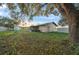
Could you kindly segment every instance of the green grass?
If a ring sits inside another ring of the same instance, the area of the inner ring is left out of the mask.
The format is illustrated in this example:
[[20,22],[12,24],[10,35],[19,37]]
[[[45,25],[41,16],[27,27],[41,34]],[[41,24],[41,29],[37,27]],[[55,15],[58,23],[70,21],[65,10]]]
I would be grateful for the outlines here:
[[68,35],[67,33],[59,33],[55,32],[49,33],[33,32],[20,31],[18,32],[11,31],[9,32],[0,32],[0,54],[11,54],[9,55],[14,54],[23,55],[21,54],[25,55],[29,54],[30,55],[34,54],[32,55],[41,55],[39,54],[44,55],[48,55],[51,54],[49,55],[53,54],[51,55],[55,54],[53,55],[57,54],[55,55],[60,54],[74,54],[74,50],[73,52],[74,49],[72,45],[72,43],[70,40],[69,42]]
[[0,36],[7,36],[13,34],[13,31],[9,31],[11,32],[8,31],[6,32],[0,32]]

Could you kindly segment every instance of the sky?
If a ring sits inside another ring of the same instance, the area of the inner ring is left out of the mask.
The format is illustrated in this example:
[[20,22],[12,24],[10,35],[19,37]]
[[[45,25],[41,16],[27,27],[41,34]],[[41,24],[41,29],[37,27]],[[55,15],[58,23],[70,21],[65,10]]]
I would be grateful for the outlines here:
[[7,7],[4,5],[2,6],[0,6],[0,16],[11,17],[9,15],[9,11]]
[[50,17],[44,16],[37,16],[33,18],[33,22],[36,24],[41,24],[45,23],[54,22],[57,24],[60,19],[60,17],[59,16],[55,16],[52,14],[50,15],[48,16]]
[[[55,22],[57,24],[60,19],[60,17],[58,16],[56,16],[52,14],[47,17],[48,16],[37,16],[33,17],[33,19],[32,23],[35,24],[42,24],[51,22]],[[9,14],[10,13],[8,9],[4,4],[1,8],[0,6],[0,16],[3,16],[8,17],[6,16],[10,17]]]

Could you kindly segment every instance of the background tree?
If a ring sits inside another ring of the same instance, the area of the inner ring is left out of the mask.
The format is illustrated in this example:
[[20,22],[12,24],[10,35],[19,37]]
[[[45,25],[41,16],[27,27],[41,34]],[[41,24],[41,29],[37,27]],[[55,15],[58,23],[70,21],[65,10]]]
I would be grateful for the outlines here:
[[[0,24],[1,26],[5,26],[6,27],[10,30],[12,29],[13,31],[14,27],[14,26],[18,25],[20,22],[20,18],[19,20],[20,15],[19,17],[20,11],[17,10],[18,6],[17,8],[17,4],[10,4],[6,5],[8,4],[5,4],[8,8],[9,6],[8,10],[9,8],[10,15],[9,13],[10,17],[5,17],[1,16],[0,19]],[[5,3],[1,4],[2,7],[3,4]],[[11,5],[11,9],[10,6],[10,5]]]
[[68,25],[68,21],[66,19],[66,17],[65,19],[62,15],[61,18],[58,23],[59,25],[63,26]]
[[18,20],[11,19],[7,17],[2,17],[0,20],[0,26],[2,26],[7,27],[10,31],[12,29],[13,30],[15,25],[17,25],[21,22]]

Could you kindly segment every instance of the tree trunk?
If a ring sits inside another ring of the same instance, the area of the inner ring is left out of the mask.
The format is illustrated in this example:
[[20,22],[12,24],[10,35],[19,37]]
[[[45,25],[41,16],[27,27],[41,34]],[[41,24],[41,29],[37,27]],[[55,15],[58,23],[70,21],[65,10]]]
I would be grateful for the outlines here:
[[69,14],[70,17],[68,21],[69,23],[69,27],[70,37],[73,41],[77,43],[78,42],[79,44],[79,15],[78,17],[76,13],[75,17],[72,13],[71,17]]
[[71,40],[72,38],[73,42],[79,43],[79,11],[77,11],[73,5],[74,4],[69,4],[65,3],[67,4],[61,4],[62,8],[66,11],[65,12],[68,22],[69,26],[69,30],[70,38]]

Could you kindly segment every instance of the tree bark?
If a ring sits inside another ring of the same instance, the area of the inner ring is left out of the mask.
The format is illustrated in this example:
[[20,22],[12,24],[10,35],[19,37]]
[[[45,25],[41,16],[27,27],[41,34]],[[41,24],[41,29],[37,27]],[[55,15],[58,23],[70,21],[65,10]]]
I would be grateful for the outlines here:
[[65,12],[67,20],[68,20],[69,28],[70,39],[74,40],[72,41],[74,42],[79,43],[79,11],[77,11],[73,5],[74,4],[69,4],[65,3],[67,4],[61,4],[61,5]]
[[69,15],[69,20],[68,18],[69,26],[70,37],[74,42],[79,43],[79,18],[78,14],[75,15],[71,14],[73,15]]

